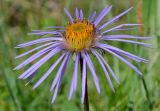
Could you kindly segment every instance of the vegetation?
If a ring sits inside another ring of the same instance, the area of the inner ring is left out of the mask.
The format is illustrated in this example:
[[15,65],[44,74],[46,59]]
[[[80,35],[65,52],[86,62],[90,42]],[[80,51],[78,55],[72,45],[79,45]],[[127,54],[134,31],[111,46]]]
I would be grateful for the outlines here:
[[14,47],[18,44],[38,38],[38,36],[29,36],[27,33],[37,29],[46,29],[47,26],[55,26],[65,25],[67,22],[67,18],[63,11],[64,7],[68,8],[73,14],[75,6],[81,8],[85,11],[85,17],[87,18],[92,11],[96,9],[99,13],[106,5],[113,5],[113,10],[107,15],[105,21],[132,6],[135,8],[112,25],[110,27],[123,23],[139,23],[144,25],[134,30],[128,31],[119,31],[114,33],[120,34],[122,33],[143,36],[152,36],[153,38],[146,42],[153,44],[153,48],[149,49],[135,45],[131,45],[126,43],[120,43],[116,42],[112,43],[116,46],[142,57],[149,59],[150,63],[146,64],[133,62],[143,73],[144,77],[141,77],[137,74],[125,64],[112,56],[105,54],[106,58],[117,75],[120,80],[120,85],[116,85],[116,81],[112,80],[116,91],[113,93],[108,84],[101,68],[97,67],[96,71],[100,79],[101,89],[101,94],[99,95],[94,87],[92,79],[89,73],[88,82],[89,87],[88,92],[89,90],[90,111],[160,111],[160,78],[159,74],[160,70],[160,44],[159,46],[160,38],[160,0],[89,0],[0,0],[0,111],[82,111],[83,108],[80,100],[81,92],[80,75],[79,78],[78,89],[72,100],[68,102],[68,90],[70,85],[71,75],[73,70],[71,62],[69,65],[57,98],[55,103],[51,105],[51,99],[53,92],[48,91],[56,71],[53,71],[52,75],[41,85],[36,90],[32,90],[32,86],[38,79],[48,68],[50,64],[54,62],[55,58],[48,62],[39,70],[31,83],[26,86],[27,80],[22,81],[16,78],[28,67],[18,71],[14,71],[13,68],[29,56],[15,60],[15,56],[20,54],[34,47],[30,47],[27,49],[15,49]]

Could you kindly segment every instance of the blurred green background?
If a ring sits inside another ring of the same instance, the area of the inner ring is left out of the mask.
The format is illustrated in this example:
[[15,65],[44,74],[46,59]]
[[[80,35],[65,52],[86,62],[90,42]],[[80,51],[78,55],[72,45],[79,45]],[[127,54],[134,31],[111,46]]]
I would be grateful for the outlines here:
[[[141,78],[132,70],[128,66],[112,56],[108,56],[107,59],[115,73],[120,79],[121,84],[117,85],[113,79],[113,83],[116,91],[115,94],[111,91],[101,68],[96,69],[97,74],[101,81],[101,94],[99,95],[94,87],[92,79],[88,73],[89,77],[88,79],[89,91],[90,111],[160,111],[160,74],[159,76],[160,68],[160,44],[159,46],[160,38],[160,0],[0,0],[0,111],[80,111],[84,110],[80,101],[81,91],[80,76],[79,78],[78,89],[74,95],[72,100],[68,101],[67,97],[69,89],[72,72],[72,63],[69,64],[57,98],[55,103],[51,105],[51,100],[52,94],[49,90],[52,80],[56,71],[53,71],[53,75],[49,77],[46,81],[33,91],[32,86],[47,69],[53,61],[50,61],[39,70],[36,76],[30,84],[26,86],[27,81],[22,81],[16,78],[27,68],[18,71],[14,71],[13,68],[28,57],[28,56],[16,60],[14,57],[32,48],[32,47],[25,49],[15,49],[14,47],[20,43],[39,38],[34,36],[28,36],[27,33],[36,29],[43,29],[47,26],[54,26],[65,25],[67,22],[67,18],[63,11],[64,6],[74,15],[74,8],[77,7],[84,9],[86,19],[92,11],[95,10],[99,13],[106,5],[113,5],[112,11],[106,16],[105,21],[109,19],[132,6],[135,8],[112,25],[117,25],[123,23],[140,23],[144,25],[133,31],[129,31],[115,32],[119,34],[123,33],[144,36],[151,36],[154,38],[147,42],[153,44],[154,48],[150,49],[129,44],[113,43],[116,46],[150,60],[150,64],[138,64],[135,62],[131,62],[134,64],[143,72],[145,78]],[[95,59],[92,60],[96,63]]]

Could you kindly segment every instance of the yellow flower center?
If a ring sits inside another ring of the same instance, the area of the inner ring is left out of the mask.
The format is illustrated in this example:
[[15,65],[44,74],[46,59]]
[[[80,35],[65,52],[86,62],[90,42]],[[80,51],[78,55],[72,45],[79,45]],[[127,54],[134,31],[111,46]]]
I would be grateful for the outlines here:
[[77,19],[79,20],[75,20],[73,23],[69,23],[66,27],[65,32],[65,39],[67,48],[74,51],[80,51],[85,49],[89,49],[92,45],[94,41],[95,35],[95,29],[93,25],[88,21],[87,20],[83,20]]

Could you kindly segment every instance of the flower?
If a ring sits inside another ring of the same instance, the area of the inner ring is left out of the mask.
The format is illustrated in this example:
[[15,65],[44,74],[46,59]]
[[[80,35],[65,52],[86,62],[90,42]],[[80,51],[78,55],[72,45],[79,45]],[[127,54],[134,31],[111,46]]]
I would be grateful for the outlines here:
[[130,53],[110,45],[109,44],[110,41],[115,41],[141,45],[141,46],[150,47],[151,45],[143,42],[133,41],[132,39],[142,40],[146,40],[152,37],[142,37],[130,35],[123,35],[125,34],[117,35],[110,35],[109,32],[121,30],[129,30],[133,28],[123,28],[129,26],[138,26],[142,24],[122,24],[106,30],[104,31],[102,30],[110,24],[116,21],[122,16],[131,10],[133,8],[130,8],[127,10],[112,18],[111,20],[107,21],[101,25],[99,24],[104,17],[110,12],[112,6],[107,6],[101,11],[99,15],[95,18],[97,12],[92,13],[89,19],[84,18],[82,9],[75,8],[75,18],[73,18],[69,12],[65,8],[64,11],[69,19],[69,23],[65,26],[58,26],[48,27],[55,30],[44,31],[46,30],[35,30],[29,34],[42,36],[46,35],[50,35],[52,37],[46,37],[35,40],[25,43],[20,44],[15,48],[22,48],[30,46],[37,44],[43,43],[43,44],[16,57],[19,58],[35,51],[40,50],[31,56],[23,62],[14,69],[17,70],[27,65],[37,59],[41,57],[39,61],[34,64],[22,74],[19,77],[19,79],[25,79],[27,78],[32,79],[36,75],[36,71],[46,62],[58,53],[61,53],[59,57],[41,78],[37,81],[33,87],[33,89],[37,88],[51,73],[60,62],[61,64],[55,76],[51,86],[50,91],[54,91],[52,102],[54,102],[56,97],[67,66],[68,61],[73,59],[70,58],[75,55],[75,60],[74,69],[71,82],[69,94],[69,99],[71,99],[73,92],[75,92],[77,87],[78,69],[78,65],[81,64],[82,66],[82,91],[81,100],[83,104],[85,94],[86,74],[86,68],[88,67],[92,75],[94,83],[99,94],[100,92],[99,80],[96,74],[95,68],[90,57],[92,55],[97,58],[97,60],[100,64],[101,68],[102,68],[110,86],[114,92],[114,88],[111,81],[109,74],[110,73],[111,75],[118,84],[120,83],[118,79],[101,53],[100,50],[107,52],[116,57],[125,63],[136,72],[140,75],[142,75],[139,69],[138,69],[125,58],[128,58],[138,62],[142,62],[146,63],[149,61]]

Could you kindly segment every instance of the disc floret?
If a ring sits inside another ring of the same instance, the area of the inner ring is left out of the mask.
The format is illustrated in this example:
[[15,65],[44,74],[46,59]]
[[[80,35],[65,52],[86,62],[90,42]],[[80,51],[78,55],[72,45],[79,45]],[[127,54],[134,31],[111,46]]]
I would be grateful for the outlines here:
[[80,19],[76,20],[72,23],[67,24],[64,35],[65,37],[66,45],[68,49],[75,51],[80,51],[85,49],[89,49],[92,45],[94,41],[95,35],[95,29],[94,25],[89,22],[88,20],[83,20]]

